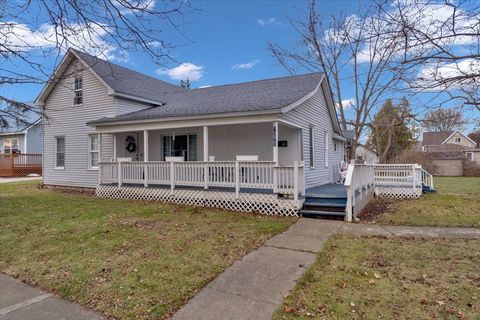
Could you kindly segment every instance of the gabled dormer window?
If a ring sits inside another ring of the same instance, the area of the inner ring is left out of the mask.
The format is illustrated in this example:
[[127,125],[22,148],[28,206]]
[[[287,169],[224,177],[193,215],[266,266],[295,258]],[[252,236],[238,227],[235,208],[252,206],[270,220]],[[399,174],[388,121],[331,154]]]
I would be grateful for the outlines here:
[[74,78],[73,91],[74,89],[74,99],[73,104],[76,105],[81,105],[83,102],[83,77],[80,75],[76,75]]

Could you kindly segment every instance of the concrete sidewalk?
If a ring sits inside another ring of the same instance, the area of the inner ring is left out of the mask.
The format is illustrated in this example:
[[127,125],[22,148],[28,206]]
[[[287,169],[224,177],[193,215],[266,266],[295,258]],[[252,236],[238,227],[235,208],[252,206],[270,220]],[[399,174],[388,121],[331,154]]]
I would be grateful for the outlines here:
[[181,309],[174,315],[174,319],[204,319],[217,320],[224,319],[237,320],[257,319],[255,320],[271,319],[276,309],[282,302],[285,295],[294,287],[295,283],[315,260],[317,254],[322,248],[327,238],[336,233],[363,236],[409,237],[448,238],[461,238],[480,239],[480,229],[464,228],[447,228],[384,226],[346,223],[339,221],[334,221],[315,219],[300,219],[285,232],[268,240],[264,246],[248,254],[240,260],[236,262],[222,274],[204,288]]
[[103,319],[99,314],[85,309],[77,305],[58,298],[50,294],[36,288],[27,285],[6,275],[0,274],[0,320],[23,320],[27,319],[44,320],[66,319],[73,320],[90,320]]

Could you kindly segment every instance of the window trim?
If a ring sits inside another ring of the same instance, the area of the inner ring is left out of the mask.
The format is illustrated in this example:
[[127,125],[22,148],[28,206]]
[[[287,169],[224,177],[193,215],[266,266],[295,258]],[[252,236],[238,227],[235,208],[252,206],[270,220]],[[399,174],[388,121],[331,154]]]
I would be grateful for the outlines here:
[[326,129],[324,132],[324,145],[325,163],[325,167],[328,168],[329,166],[329,145],[330,135],[328,131]]
[[[471,161],[474,161],[474,152],[466,152],[466,158]],[[470,156],[471,158],[468,157]]]
[[[83,104],[83,75],[81,74],[77,74],[74,76],[73,87],[73,94],[74,92],[73,99],[73,106],[82,106]],[[77,93],[77,92],[81,92],[80,93],[79,97],[81,97],[81,103],[76,103]],[[77,80],[78,78],[80,79],[81,86],[78,90],[76,87]]]
[[[163,161],[167,155],[165,153],[165,146],[164,139],[167,137],[171,138],[170,139],[170,143],[173,143],[173,136],[186,136],[187,138],[187,160],[185,161],[198,161],[198,153],[199,151],[198,146],[199,140],[199,136],[197,132],[172,132],[170,133],[166,132],[166,133],[160,135],[161,145],[161,153]],[[190,138],[192,136],[196,136],[195,151],[196,159],[194,160],[191,159]],[[170,155],[172,150],[170,146]]]
[[[55,165],[54,169],[59,170],[65,170],[66,151],[66,140],[65,136],[55,136]],[[64,140],[64,149],[63,153],[64,157],[63,162],[64,160],[63,166],[58,166],[58,157],[57,159],[58,151],[58,139],[60,139],[60,138]]]
[[9,150],[10,150],[8,154],[12,154],[13,148],[12,149],[13,144],[12,141],[17,141],[17,150],[20,151],[20,139],[18,138],[4,138],[3,141],[3,153],[6,154],[5,149],[6,142],[9,141],[10,145]]
[[[88,137],[87,149],[88,155],[88,170],[99,170],[99,166],[92,166],[92,153],[97,153],[98,155],[98,162],[100,162],[100,138],[99,134],[95,133],[92,133],[87,135]],[[91,138],[93,137],[96,136],[97,138],[97,145],[98,149],[96,150],[92,150],[92,143]]]
[[311,125],[309,127],[309,155],[310,167],[311,169],[315,169],[316,160],[315,157],[315,126]]
[[461,143],[461,137],[455,137],[454,139],[455,143]]

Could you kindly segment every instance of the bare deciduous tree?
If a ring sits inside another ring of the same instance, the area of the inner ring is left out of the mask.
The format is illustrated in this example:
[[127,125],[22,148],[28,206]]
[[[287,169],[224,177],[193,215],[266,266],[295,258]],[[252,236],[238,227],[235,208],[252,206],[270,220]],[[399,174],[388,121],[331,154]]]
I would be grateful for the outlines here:
[[[343,18],[336,15],[327,20],[319,14],[314,0],[309,5],[308,18],[292,21],[292,25],[298,33],[300,41],[300,46],[293,46],[296,50],[286,49],[275,43],[269,42],[269,50],[279,63],[293,74],[299,68],[311,71],[323,71],[328,76],[343,127],[352,126],[355,131],[355,140],[350,151],[350,157],[354,156],[358,138],[362,137],[365,125],[369,118],[394,90],[399,90],[409,68],[398,59],[398,53],[402,46],[402,41],[403,34],[386,23],[384,6],[389,6],[387,2],[372,4],[359,9],[358,14]],[[347,96],[345,82],[348,82],[353,91],[353,97]]]
[[384,17],[393,28],[403,33],[403,63],[413,68],[417,67],[420,71],[415,76],[407,79],[412,89],[425,92],[434,92],[442,94],[447,98],[440,98],[439,106],[453,100],[459,100],[467,106],[473,106],[480,112],[480,3],[476,0],[469,0],[451,1],[413,0],[409,1],[397,0],[392,3],[393,8],[386,9],[381,2],[377,5],[385,13]]
[[[190,8],[187,1],[177,0],[94,0],[84,1],[62,0],[14,1],[0,0],[0,87],[30,83],[46,83],[60,57],[69,46],[109,60],[124,59],[130,50],[140,50],[149,54],[155,62],[160,64],[168,59],[172,59],[171,50],[176,46],[168,41],[166,33],[170,30],[180,34],[179,24],[186,9]],[[29,105],[0,94],[0,125],[6,126],[11,120],[15,121],[22,120],[25,110],[41,112]],[[46,64],[46,58],[54,58],[55,62],[53,66]]]
[[451,131],[463,128],[468,122],[463,116],[462,112],[460,108],[438,108],[440,109],[433,110],[427,113],[423,121],[423,125],[425,129],[429,131],[440,132]]

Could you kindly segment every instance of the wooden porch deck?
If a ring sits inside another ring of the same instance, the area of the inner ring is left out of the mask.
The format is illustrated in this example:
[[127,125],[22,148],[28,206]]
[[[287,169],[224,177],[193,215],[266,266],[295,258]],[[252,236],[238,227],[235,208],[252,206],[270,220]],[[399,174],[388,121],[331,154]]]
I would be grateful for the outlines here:
[[346,188],[344,184],[334,183],[329,183],[306,189],[305,194],[306,197],[331,198],[347,198],[347,193]]

